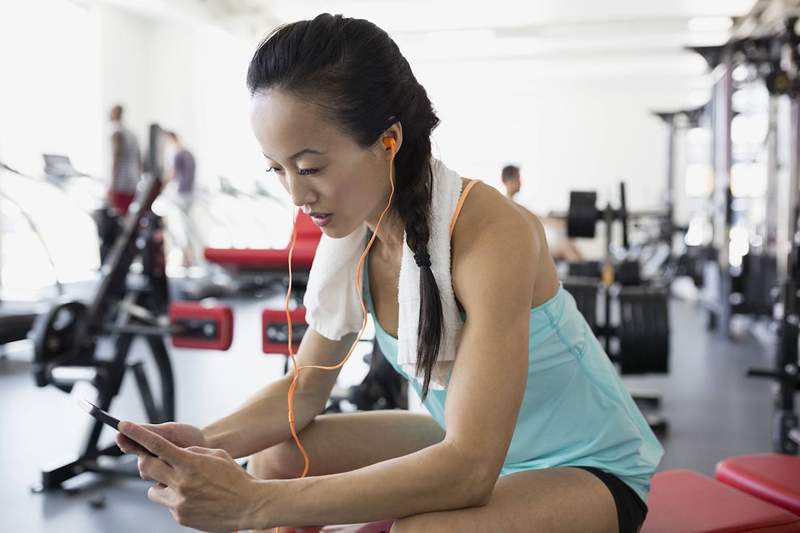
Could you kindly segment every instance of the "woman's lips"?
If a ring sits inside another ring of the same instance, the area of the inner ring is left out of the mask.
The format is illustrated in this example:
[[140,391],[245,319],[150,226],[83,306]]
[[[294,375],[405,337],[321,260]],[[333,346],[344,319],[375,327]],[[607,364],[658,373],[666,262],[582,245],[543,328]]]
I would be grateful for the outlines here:
[[323,227],[329,224],[332,217],[332,213],[311,213],[310,217],[314,223],[319,227]]

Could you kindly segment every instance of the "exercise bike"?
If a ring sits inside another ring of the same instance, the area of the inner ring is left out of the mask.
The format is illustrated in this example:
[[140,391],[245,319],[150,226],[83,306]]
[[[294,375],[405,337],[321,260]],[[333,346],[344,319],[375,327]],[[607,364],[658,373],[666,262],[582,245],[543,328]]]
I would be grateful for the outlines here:
[[[51,385],[69,394],[79,382],[91,383],[98,396],[92,399],[102,410],[109,410],[120,389],[125,376],[132,372],[149,423],[160,423],[175,419],[175,399],[173,370],[164,337],[170,335],[174,346],[227,350],[232,340],[232,312],[228,307],[209,307],[196,303],[170,302],[164,257],[163,228],[160,218],[151,208],[162,187],[160,178],[156,170],[144,180],[125,222],[122,233],[115,241],[94,296],[89,302],[74,300],[58,302],[37,318],[30,335],[34,346],[34,379],[38,387]],[[103,457],[117,457],[123,454],[116,445],[99,447],[102,422],[95,421],[77,458],[60,466],[43,470],[40,481],[33,487],[36,492],[61,488],[64,482],[86,471],[110,474],[136,474],[99,461]],[[132,357],[131,346],[137,337],[145,339],[159,384],[154,388],[148,378],[143,360]],[[151,143],[158,134],[158,126],[151,126]]]

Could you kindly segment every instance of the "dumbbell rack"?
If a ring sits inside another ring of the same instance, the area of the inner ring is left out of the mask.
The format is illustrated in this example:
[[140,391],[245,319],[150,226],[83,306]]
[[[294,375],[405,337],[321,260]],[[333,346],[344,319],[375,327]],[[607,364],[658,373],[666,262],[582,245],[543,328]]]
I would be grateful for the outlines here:
[[[609,204],[601,210],[596,207],[596,192],[571,191],[567,223],[569,237],[595,237],[595,224],[602,219],[605,227],[605,257],[602,263],[597,265],[595,272],[582,272],[590,278],[599,278],[602,283],[594,288],[601,290],[603,296],[604,324],[598,323],[596,309],[588,305],[579,306],[596,334],[603,340],[607,353],[620,364],[624,373],[667,372],[667,361],[669,350],[669,326],[666,288],[643,284],[640,274],[638,261],[624,261],[614,266],[611,257],[611,245],[613,237],[613,223],[618,220],[621,224],[622,244],[625,249],[629,248],[628,231],[629,214],[627,208],[625,183],[620,183],[620,206],[617,210]],[[620,318],[617,326],[612,326],[612,300],[618,300]],[[620,347],[612,351],[612,343],[615,339]],[[592,301],[597,300],[594,294]]]

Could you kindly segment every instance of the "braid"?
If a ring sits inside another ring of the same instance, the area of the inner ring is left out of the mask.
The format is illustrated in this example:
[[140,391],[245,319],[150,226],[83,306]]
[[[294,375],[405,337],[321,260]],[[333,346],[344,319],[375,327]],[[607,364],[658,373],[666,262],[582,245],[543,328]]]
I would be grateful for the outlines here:
[[[422,170],[418,175],[400,177],[409,183],[399,184],[396,205],[405,223],[406,239],[420,269],[420,312],[417,331],[417,351],[418,355],[416,372],[417,376],[423,375],[422,399],[427,396],[433,367],[436,362],[442,336],[443,314],[439,290],[431,268],[428,244],[430,233],[430,210],[432,190],[432,175],[430,165],[427,160]],[[427,136],[414,144],[427,144],[428,154],[430,149],[430,142]],[[415,148],[427,148],[416,146],[408,147],[405,142],[398,155],[407,149],[411,151]]]
[[424,88],[414,81],[404,93],[402,111],[396,114],[404,130],[403,143],[395,158],[398,180],[396,207],[404,222],[407,242],[420,269],[420,311],[417,333],[417,376],[423,375],[422,399],[427,398],[432,372],[438,355],[443,329],[443,313],[439,290],[431,268],[428,246],[430,234],[430,212],[433,184],[432,170],[430,165],[431,149],[430,133],[437,126],[439,121],[433,110]]
[[423,175],[414,180],[401,177],[404,182],[408,181],[411,183],[398,183],[398,187],[403,189],[397,196],[396,205],[404,221],[407,241],[410,249],[415,253],[426,252],[430,235],[429,222],[429,212],[431,196],[431,184],[430,167],[427,161],[423,170]]

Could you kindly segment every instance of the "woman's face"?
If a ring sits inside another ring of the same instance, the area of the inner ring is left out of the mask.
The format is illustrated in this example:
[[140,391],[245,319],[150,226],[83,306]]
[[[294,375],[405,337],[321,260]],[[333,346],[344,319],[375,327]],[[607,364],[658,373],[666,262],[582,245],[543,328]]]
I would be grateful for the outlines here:
[[365,221],[374,224],[386,205],[389,191],[388,173],[389,155],[380,140],[368,148],[361,148],[351,136],[343,132],[323,117],[317,106],[283,91],[274,89],[257,93],[252,97],[251,114],[251,125],[264,154],[267,168],[272,172],[291,196],[293,203],[309,215],[325,234],[333,238],[341,238],[351,233]]

